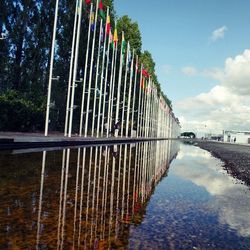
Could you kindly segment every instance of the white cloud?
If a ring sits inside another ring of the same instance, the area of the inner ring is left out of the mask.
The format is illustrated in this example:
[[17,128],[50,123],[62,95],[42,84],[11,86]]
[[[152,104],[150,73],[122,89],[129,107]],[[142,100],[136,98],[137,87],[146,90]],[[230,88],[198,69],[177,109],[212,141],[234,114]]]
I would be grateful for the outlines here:
[[211,41],[215,42],[216,40],[224,38],[225,32],[229,29],[225,26],[223,26],[213,31],[211,37]]
[[238,55],[234,58],[229,58],[225,60],[225,65],[223,69],[211,69],[202,71],[201,74],[207,77],[212,77],[218,81],[218,85],[214,87],[209,91],[190,98],[185,99],[174,104],[177,114],[180,114],[180,119],[183,130],[193,130],[197,132],[207,132],[222,133],[222,130],[228,129],[241,130],[250,130],[250,50],[245,50],[242,54]]
[[196,75],[198,71],[197,70],[195,67],[189,66],[185,66],[187,67],[184,67],[181,69],[182,73],[183,73],[188,76],[192,76]]

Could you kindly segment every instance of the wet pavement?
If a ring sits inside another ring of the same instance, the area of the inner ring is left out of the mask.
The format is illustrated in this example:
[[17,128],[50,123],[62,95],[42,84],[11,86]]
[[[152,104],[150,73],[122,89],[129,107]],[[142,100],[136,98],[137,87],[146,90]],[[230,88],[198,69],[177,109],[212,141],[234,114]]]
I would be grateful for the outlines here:
[[250,249],[250,191],[248,187],[240,183],[226,172],[221,161],[215,158],[208,152],[194,146],[181,144],[176,141],[161,141],[124,145],[104,146],[57,151],[14,154],[4,152],[0,153],[0,249],[183,249]]

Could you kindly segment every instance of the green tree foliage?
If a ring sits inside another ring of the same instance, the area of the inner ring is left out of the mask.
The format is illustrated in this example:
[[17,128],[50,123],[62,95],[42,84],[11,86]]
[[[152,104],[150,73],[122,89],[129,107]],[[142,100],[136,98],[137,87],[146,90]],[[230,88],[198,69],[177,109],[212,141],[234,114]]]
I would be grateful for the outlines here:
[[18,126],[19,131],[32,131],[41,130],[42,128],[41,124],[43,124],[44,118],[43,114],[45,109],[45,102],[40,98],[40,104],[36,105],[31,101],[28,100],[16,91],[10,90],[4,94],[0,95],[0,115],[1,121],[0,126],[0,130],[4,131],[6,130],[11,131],[15,131]]
[[161,86],[158,80],[157,76],[155,72],[155,63],[152,56],[150,52],[146,50],[146,51],[143,52],[140,57],[140,61],[143,65],[143,66],[148,72],[151,76],[153,81],[157,88],[158,93],[159,97],[161,95],[170,108],[172,108],[172,103],[170,99],[165,95],[161,89]]
[[181,133],[181,136],[185,137],[194,138],[192,139],[196,138],[196,137],[195,133],[191,132],[185,132]]
[[138,24],[137,22],[133,22],[126,14],[125,16],[123,16],[117,20],[117,28],[119,37],[121,37],[122,30],[124,32],[125,40],[128,41],[129,41],[131,48],[135,49],[135,53],[139,55],[140,55],[141,51],[142,43],[141,39],[141,35]]

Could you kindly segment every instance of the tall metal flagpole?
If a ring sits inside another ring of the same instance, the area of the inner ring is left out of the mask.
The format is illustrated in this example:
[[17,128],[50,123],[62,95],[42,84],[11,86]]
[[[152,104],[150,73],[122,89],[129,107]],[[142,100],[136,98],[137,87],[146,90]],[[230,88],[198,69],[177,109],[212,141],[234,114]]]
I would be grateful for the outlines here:
[[74,59],[73,79],[72,84],[71,98],[70,113],[69,126],[68,137],[71,137],[72,131],[73,114],[74,106],[74,102],[75,86],[77,73],[78,63],[78,54],[79,50],[80,32],[81,25],[82,9],[82,0],[80,0],[80,2],[78,12],[78,19],[77,30],[76,43]]
[[[105,109],[106,93],[106,85],[103,87],[104,73],[105,61],[107,37],[108,36],[107,31],[107,27],[109,15],[109,7],[107,7],[107,14],[105,28],[104,42],[102,54],[102,61],[101,72],[100,89],[100,93],[98,109],[97,120],[97,132],[96,137],[99,137],[100,125],[100,121],[101,115],[104,116]],[[104,110],[102,114],[101,113],[101,109],[102,99],[104,99],[103,106],[104,106]],[[108,49],[107,54],[109,57],[109,45],[108,43]],[[106,84],[106,80],[105,82],[104,80],[105,84]],[[108,68],[108,63],[107,66]]]
[[[136,94],[137,80],[138,64],[138,54],[136,57],[136,65],[134,82],[133,97],[132,111],[131,126],[131,138],[133,135],[133,130],[134,120],[135,106]],[[137,109],[137,114],[138,112],[138,107]]]
[[142,94],[141,87],[142,89],[141,82],[143,79],[142,73],[143,65],[141,65],[140,77],[139,84],[139,95],[138,106],[137,125],[137,138],[138,138],[140,134],[139,135],[140,127],[140,120],[142,108],[141,107],[142,103],[141,98],[142,100]]
[[[105,114],[106,100],[107,84],[108,75],[109,63],[110,44],[111,38],[111,30],[109,33],[109,37],[107,53],[107,59],[105,72],[104,89],[104,94],[103,103],[102,112],[101,127],[101,137],[103,136],[104,126],[105,117],[104,112]],[[113,65],[114,53],[114,49],[112,55],[112,60],[111,64]],[[107,128],[107,134],[108,132],[108,126]],[[112,66],[111,68],[111,73],[112,71]],[[107,122],[108,124],[108,120],[107,118]],[[111,81],[110,84],[111,86]]]
[[[111,71],[110,81],[109,88],[109,98],[108,105],[107,126],[107,130],[106,137],[108,137],[110,128],[112,123],[112,117],[113,101],[113,97],[114,87],[116,66],[117,56],[117,47],[114,43],[112,54]],[[104,120],[101,121],[104,122]]]
[[[92,116],[92,126],[91,135],[93,138],[94,134],[95,121],[95,117],[96,111],[95,113],[96,108],[97,94],[97,86],[99,74],[99,70],[100,54],[101,39],[102,25],[103,20],[101,18],[100,27],[99,37],[98,46],[97,60],[96,69],[96,75],[94,89],[94,100]],[[100,93],[100,97],[102,94],[103,93]]]
[[74,22],[73,35],[72,41],[71,54],[70,64],[69,77],[68,84],[67,97],[66,108],[65,121],[64,136],[67,136],[68,132],[68,117],[70,109],[69,108],[70,101],[71,87],[72,77],[72,73],[74,58],[75,43],[76,31],[77,24],[78,8],[79,0],[76,1],[75,14]]
[[59,0],[56,0],[55,13],[54,22],[53,33],[51,51],[50,65],[49,80],[48,86],[47,103],[46,113],[45,126],[45,136],[49,135],[48,134],[49,118],[50,105],[51,95],[51,91],[53,76],[53,72],[54,56],[55,48],[56,32],[57,28],[58,10]]
[[113,45],[112,60],[111,68],[110,87],[110,95],[108,107],[108,120],[107,124],[108,124],[107,128],[107,132],[106,136],[108,137],[110,128],[111,128],[112,122],[113,109],[114,95],[114,90],[116,75],[117,56],[118,50],[118,39],[116,25],[115,23],[115,27],[113,41]]
[[122,109],[121,126],[121,136],[123,136],[123,131],[124,127],[123,122],[124,124],[124,116],[125,110],[126,94],[127,82],[128,70],[128,59],[130,51],[130,46],[128,41],[127,50],[126,56],[125,69],[126,67],[125,71],[125,75],[123,90],[123,94]]
[[82,97],[81,108],[80,121],[79,134],[80,138],[82,136],[83,120],[84,108],[85,94],[86,84],[87,72],[88,64],[89,52],[90,38],[90,34],[92,22],[93,8],[93,4],[91,3],[90,13],[89,22],[88,33],[87,46],[85,60],[84,76],[83,83]]
[[[130,73],[129,91],[128,100],[126,121],[126,137],[128,137],[129,125],[129,118],[130,112],[131,98],[132,84],[133,74],[134,70],[133,72],[134,62],[134,49],[133,51],[132,60],[131,64]],[[133,113],[133,110],[132,111]]]
[[91,87],[93,71],[93,67],[94,53],[95,48],[96,30],[97,22],[98,6],[99,0],[96,1],[95,19],[94,28],[94,32],[92,44],[91,59],[90,67],[89,78],[88,94],[87,99],[87,105],[85,121],[85,125],[84,136],[87,137],[88,122],[89,116],[90,97],[91,91]]
[[[121,81],[122,73],[123,59],[123,55],[122,50],[124,39],[124,33],[122,30],[122,40],[120,52],[120,62],[119,75],[118,79],[117,96],[116,109],[115,120],[115,124],[117,124],[119,120],[119,115],[120,101],[120,97]],[[115,131],[115,137],[118,137],[118,131]]]

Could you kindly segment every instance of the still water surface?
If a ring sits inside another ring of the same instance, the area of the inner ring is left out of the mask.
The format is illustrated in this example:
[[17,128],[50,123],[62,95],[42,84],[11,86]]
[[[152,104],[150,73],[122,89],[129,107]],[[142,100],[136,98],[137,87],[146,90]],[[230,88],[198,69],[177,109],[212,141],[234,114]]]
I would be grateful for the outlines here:
[[160,141],[126,145],[104,146],[57,151],[19,154],[21,152],[0,153],[0,249],[135,249],[250,249],[250,194],[249,187],[243,185],[226,173],[220,160],[213,158],[208,152],[193,146],[181,144],[175,141]]

